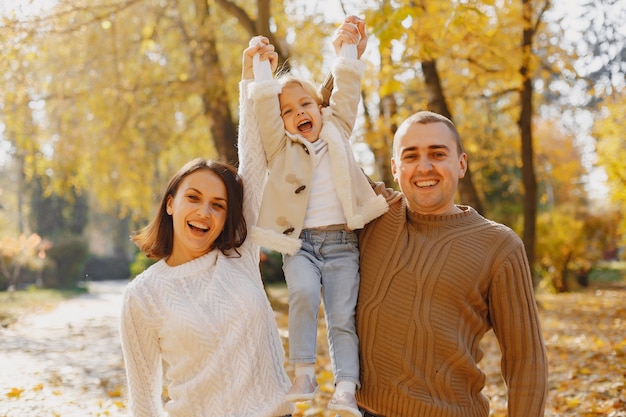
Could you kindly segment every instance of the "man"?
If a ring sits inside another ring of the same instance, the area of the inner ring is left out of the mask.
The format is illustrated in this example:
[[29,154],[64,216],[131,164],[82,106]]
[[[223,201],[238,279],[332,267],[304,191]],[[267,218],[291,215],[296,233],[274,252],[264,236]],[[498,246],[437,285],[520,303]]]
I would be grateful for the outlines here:
[[450,120],[432,112],[418,112],[403,122],[394,136],[392,171],[401,193],[377,185],[376,190],[386,196],[390,207],[388,212],[365,227],[360,233],[361,263],[361,280],[357,309],[357,330],[360,341],[361,376],[362,386],[357,393],[357,400],[365,416],[408,417],[488,417],[489,401],[481,392],[485,384],[485,374],[477,366],[483,354],[478,343],[486,332],[493,329],[502,351],[502,374],[508,390],[508,417],[543,417],[547,392],[547,360],[533,290],[530,270],[522,242],[510,228],[481,217],[472,207],[454,204],[458,181],[466,174],[467,160],[457,130]]

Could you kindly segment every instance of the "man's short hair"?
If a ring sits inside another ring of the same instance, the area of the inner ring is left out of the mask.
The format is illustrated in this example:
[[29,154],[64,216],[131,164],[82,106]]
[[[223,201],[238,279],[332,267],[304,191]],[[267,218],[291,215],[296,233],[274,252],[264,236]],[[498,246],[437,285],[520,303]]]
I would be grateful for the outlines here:
[[396,150],[399,136],[405,129],[414,124],[419,124],[442,123],[446,125],[452,133],[457,145],[457,151],[460,156],[464,151],[459,132],[453,122],[443,115],[429,111],[418,111],[407,118],[400,124],[394,136],[393,145],[393,151],[394,157]]

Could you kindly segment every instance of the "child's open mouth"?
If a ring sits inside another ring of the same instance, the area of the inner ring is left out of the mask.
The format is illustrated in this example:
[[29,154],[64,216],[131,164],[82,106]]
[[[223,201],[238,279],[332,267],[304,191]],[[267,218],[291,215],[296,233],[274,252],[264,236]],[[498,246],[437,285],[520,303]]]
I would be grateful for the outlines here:
[[313,126],[312,125],[311,121],[307,120],[303,120],[305,121],[300,122],[297,127],[300,132],[306,132],[311,130]]

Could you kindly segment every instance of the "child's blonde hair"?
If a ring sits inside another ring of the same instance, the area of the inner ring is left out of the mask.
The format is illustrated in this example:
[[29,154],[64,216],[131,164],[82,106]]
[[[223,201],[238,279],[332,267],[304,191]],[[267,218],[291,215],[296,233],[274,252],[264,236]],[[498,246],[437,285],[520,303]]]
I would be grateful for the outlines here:
[[317,104],[321,105],[323,101],[322,95],[314,85],[310,81],[298,78],[288,73],[284,73],[286,74],[282,74],[277,78],[282,88],[289,86],[298,86],[302,87],[307,94],[314,98]]

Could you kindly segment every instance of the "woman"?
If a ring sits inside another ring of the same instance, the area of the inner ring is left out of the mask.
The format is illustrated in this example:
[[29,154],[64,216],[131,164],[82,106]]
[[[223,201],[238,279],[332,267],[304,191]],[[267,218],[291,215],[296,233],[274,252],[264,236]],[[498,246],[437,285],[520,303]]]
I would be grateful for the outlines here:
[[[231,166],[217,162],[197,159],[188,163],[171,179],[160,204],[159,212],[150,224],[131,238],[141,250],[158,261],[132,281],[125,291],[120,329],[129,389],[129,407],[134,417],[163,417],[260,416],[275,417],[289,414],[292,407],[283,400],[289,387],[289,380],[283,367],[283,350],[272,311],[264,291],[259,271],[259,248],[246,240],[247,224],[253,224],[258,207],[253,196],[244,198],[242,177]],[[164,363],[169,401],[162,403],[163,379]]]

